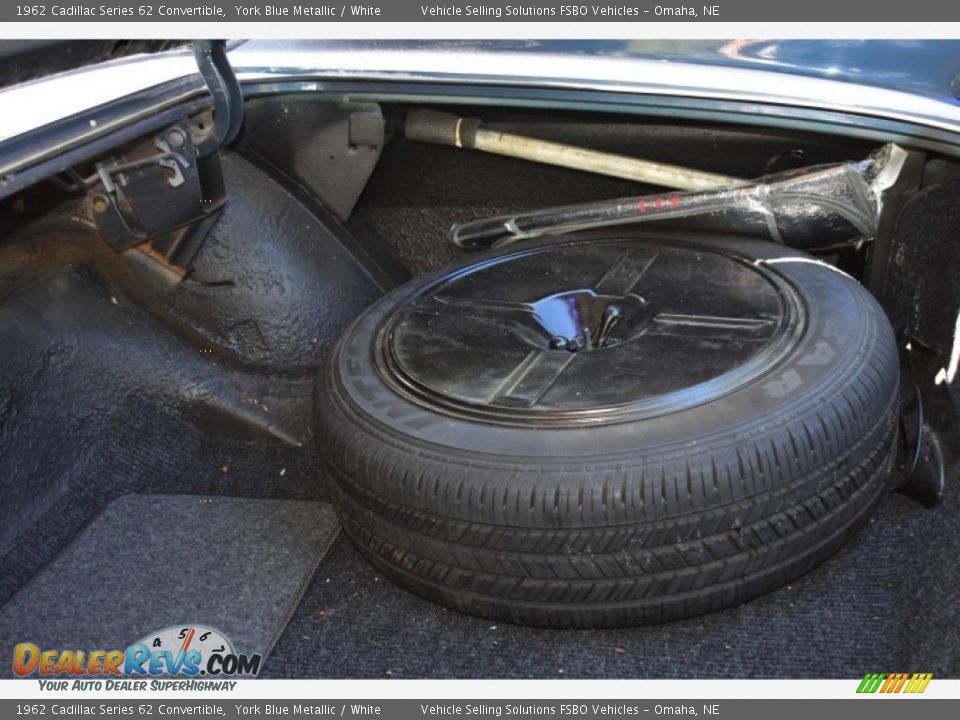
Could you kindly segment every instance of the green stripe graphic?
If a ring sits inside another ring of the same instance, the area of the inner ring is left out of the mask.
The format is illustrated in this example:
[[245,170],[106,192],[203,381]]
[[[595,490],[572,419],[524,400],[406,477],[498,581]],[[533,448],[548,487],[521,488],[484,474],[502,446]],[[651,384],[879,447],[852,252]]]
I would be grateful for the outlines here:
[[876,693],[881,684],[886,677],[886,673],[867,673],[864,677],[857,689],[856,693]]

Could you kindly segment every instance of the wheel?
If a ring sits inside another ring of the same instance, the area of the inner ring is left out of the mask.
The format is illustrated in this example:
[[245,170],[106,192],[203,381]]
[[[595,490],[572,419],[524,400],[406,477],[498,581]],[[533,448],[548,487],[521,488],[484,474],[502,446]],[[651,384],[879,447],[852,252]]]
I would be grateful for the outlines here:
[[555,627],[600,627],[658,622],[712,611],[769,591],[817,565],[850,538],[888,487],[894,455],[899,372],[895,339],[883,311],[863,287],[836,269],[784,246],[746,240],[646,234],[636,237],[555,239],[521,244],[413,281],[377,302],[346,331],[317,384],[318,440],[331,478],[331,494],[346,533],[374,566],[401,585],[435,602],[500,621]]

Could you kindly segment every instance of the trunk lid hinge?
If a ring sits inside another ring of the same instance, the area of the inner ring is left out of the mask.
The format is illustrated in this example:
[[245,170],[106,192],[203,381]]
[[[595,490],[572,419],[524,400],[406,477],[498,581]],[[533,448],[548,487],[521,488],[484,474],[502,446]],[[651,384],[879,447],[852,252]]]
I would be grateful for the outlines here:
[[150,139],[124,151],[123,155],[95,165],[96,172],[86,179],[74,178],[81,185],[91,188],[99,186],[92,199],[94,221],[104,237],[115,249],[123,251],[136,247],[181,278],[227,201],[217,150],[236,138],[243,121],[243,99],[239,84],[227,61],[225,41],[194,41],[194,53],[198,68],[212,96],[212,120],[192,122],[186,118],[165,129]]

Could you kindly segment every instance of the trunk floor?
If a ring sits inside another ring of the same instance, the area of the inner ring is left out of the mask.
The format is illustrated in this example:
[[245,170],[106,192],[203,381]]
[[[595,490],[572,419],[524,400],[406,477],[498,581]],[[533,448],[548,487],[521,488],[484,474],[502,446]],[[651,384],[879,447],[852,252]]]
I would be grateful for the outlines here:
[[[589,631],[556,631],[497,624],[444,609],[397,587],[370,567],[342,535],[310,580],[336,528],[329,504],[314,501],[248,500],[217,496],[211,506],[190,495],[195,520],[181,516],[179,496],[124,496],[115,501],[12,597],[0,616],[0,647],[27,641],[63,648],[101,638],[112,648],[122,636],[132,642],[169,624],[205,621],[229,635],[240,652],[282,634],[262,666],[261,677],[282,678],[728,678],[862,677],[866,672],[932,672],[938,677],[960,677],[960,492],[951,484],[942,503],[930,510],[898,493],[885,498],[865,528],[831,560],[787,586],[735,608],[688,620],[648,627]],[[204,514],[195,508],[227,508],[237,502],[240,516],[197,527]],[[6,561],[15,569],[45,546],[22,543]],[[319,490],[321,471],[308,460],[299,470]],[[108,584],[130,581],[129,602]],[[67,533],[73,522],[65,512],[60,521]]]
[[938,677],[960,676],[960,496],[951,485],[942,504],[930,510],[897,493],[885,498],[867,526],[841,551],[818,568],[785,587],[735,608],[688,620],[639,628],[589,631],[535,629],[493,623],[441,608],[397,587],[368,565],[344,536],[316,576],[262,674],[267,677],[360,678],[768,678],[823,677],[859,678],[868,672],[932,672]]
[[101,649],[123,648],[169,627],[192,625],[217,630],[231,640],[237,652],[267,656],[289,620],[317,568],[340,529],[330,504],[319,502],[184,495],[125,495],[114,500],[50,563],[28,583],[0,610],[0,648],[27,641],[44,648]]

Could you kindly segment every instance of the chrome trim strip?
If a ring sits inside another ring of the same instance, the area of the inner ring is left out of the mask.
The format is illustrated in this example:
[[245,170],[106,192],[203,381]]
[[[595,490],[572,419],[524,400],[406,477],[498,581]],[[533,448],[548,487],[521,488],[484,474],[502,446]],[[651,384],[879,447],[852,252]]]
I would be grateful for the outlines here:
[[[0,105],[5,111],[0,114],[0,143],[63,119],[92,111],[106,104],[141,93],[173,81],[198,75],[192,55],[184,55],[180,50],[152,55],[139,55],[58,74],[0,90]],[[90,126],[96,127],[96,119]]]
[[687,98],[615,94],[596,90],[571,90],[479,85],[466,86],[439,83],[366,80],[327,80],[322,81],[248,82],[244,84],[245,97],[311,92],[336,98],[346,96],[371,102],[392,102],[428,104],[452,104],[477,107],[504,106],[572,111],[590,111],[643,117],[747,125],[842,136],[880,143],[890,142],[960,156],[960,133],[903,122],[807,108],[794,108],[787,114],[778,106]]
[[754,68],[731,67],[624,57],[490,51],[483,49],[393,49],[372,41],[354,41],[331,44],[320,41],[249,41],[231,51],[230,60],[242,82],[273,81],[369,80],[585,90],[597,90],[613,93],[755,103],[786,114],[791,108],[800,107],[908,122],[954,132],[960,131],[960,104],[888,89]]
[[[682,116],[836,132],[879,140],[919,140],[927,147],[960,155],[960,102],[881,88],[750,67],[732,67],[631,57],[545,53],[503,52],[466,43],[423,44],[401,49],[381,41],[257,41],[233,44],[228,55],[248,95],[279,91],[372,93],[406,102],[445,98],[469,102],[506,102],[518,105],[590,109],[676,117]],[[0,113],[0,178],[32,168],[31,177],[55,155],[103,140],[124,126],[184,103],[203,101],[205,90],[189,54],[173,52],[127,58],[0,90],[0,107],[16,110]]]

